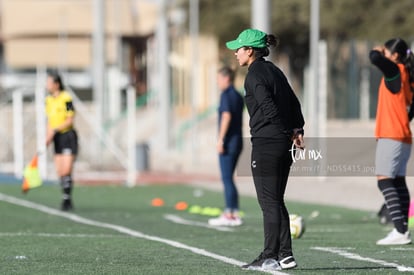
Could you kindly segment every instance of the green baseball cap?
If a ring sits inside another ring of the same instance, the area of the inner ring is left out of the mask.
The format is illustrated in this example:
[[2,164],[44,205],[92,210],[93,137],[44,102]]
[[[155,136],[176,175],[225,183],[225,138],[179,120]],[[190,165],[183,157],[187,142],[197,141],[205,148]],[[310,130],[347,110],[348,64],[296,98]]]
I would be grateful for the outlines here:
[[227,48],[232,49],[230,50],[235,50],[245,46],[258,48],[262,48],[267,47],[266,40],[267,34],[259,30],[255,29],[247,29],[243,31],[242,31],[237,38],[237,39],[227,42],[226,43]]

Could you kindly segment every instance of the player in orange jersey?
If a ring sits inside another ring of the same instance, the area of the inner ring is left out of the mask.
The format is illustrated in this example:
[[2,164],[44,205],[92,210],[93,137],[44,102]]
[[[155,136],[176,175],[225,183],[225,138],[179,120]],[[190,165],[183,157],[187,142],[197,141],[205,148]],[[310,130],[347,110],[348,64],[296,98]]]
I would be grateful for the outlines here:
[[388,210],[395,228],[384,238],[376,242],[379,245],[398,245],[411,243],[411,237],[408,228],[408,210],[410,198],[405,178],[407,163],[409,159],[411,150],[412,136],[409,124],[410,120],[410,108],[412,104],[413,90],[411,83],[414,82],[414,57],[406,42],[399,38],[389,40],[382,46],[375,47],[371,52],[369,56],[372,64],[379,68],[383,75],[379,88],[376,121],[375,135],[377,139],[376,159],[375,163],[378,186],[384,197],[386,206]]

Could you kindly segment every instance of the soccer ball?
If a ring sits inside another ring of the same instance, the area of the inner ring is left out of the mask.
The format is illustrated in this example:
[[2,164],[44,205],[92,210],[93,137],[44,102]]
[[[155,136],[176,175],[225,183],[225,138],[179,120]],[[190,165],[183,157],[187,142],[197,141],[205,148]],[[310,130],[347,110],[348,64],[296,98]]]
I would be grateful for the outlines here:
[[290,223],[290,227],[291,235],[292,239],[297,239],[301,237],[305,231],[305,222],[302,216],[300,216],[295,214],[291,214],[289,215]]

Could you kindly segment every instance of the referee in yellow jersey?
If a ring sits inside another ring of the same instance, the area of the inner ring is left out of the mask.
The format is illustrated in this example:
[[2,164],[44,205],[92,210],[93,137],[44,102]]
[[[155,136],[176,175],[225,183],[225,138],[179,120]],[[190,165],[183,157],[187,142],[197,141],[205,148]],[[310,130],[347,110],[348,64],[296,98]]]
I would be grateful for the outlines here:
[[48,121],[46,141],[47,146],[53,142],[54,144],[54,160],[57,174],[59,175],[63,194],[63,198],[61,206],[61,210],[66,211],[72,210],[73,206],[71,196],[73,186],[72,173],[74,163],[78,150],[78,139],[77,134],[74,128],[74,120],[75,112],[72,99],[69,93],[65,91],[61,78],[58,74],[49,72],[46,85],[49,94],[46,99],[46,113]]

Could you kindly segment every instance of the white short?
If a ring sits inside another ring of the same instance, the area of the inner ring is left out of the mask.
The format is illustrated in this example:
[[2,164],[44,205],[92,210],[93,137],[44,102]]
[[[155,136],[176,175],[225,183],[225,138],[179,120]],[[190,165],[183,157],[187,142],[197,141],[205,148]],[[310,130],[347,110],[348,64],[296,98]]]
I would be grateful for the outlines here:
[[397,176],[405,176],[406,172],[407,164],[410,157],[411,149],[411,144],[409,144],[398,141],[391,139],[381,138],[377,140],[376,154],[375,163],[375,174],[378,176],[385,176],[390,178],[394,178]]

